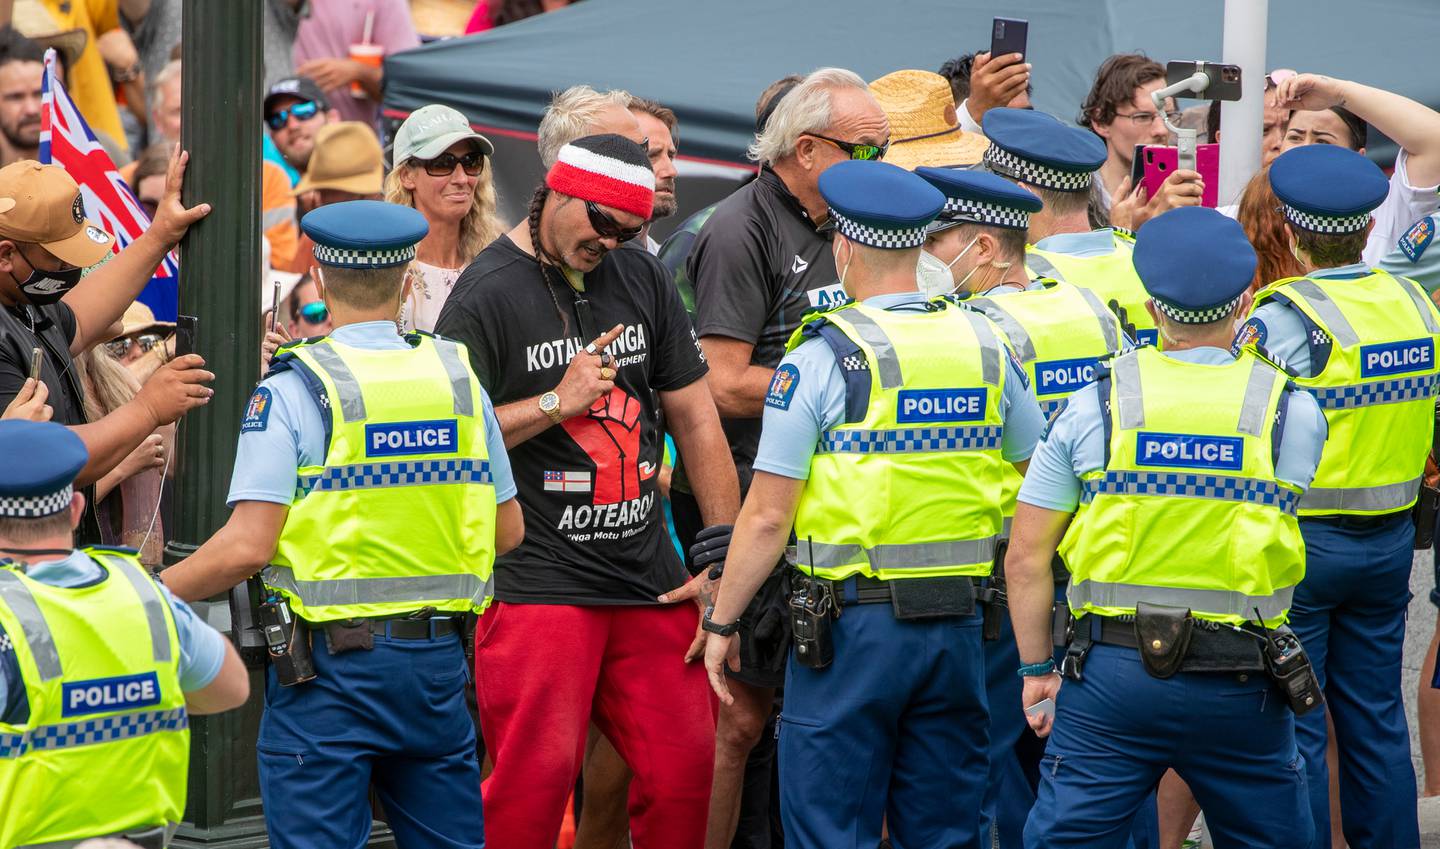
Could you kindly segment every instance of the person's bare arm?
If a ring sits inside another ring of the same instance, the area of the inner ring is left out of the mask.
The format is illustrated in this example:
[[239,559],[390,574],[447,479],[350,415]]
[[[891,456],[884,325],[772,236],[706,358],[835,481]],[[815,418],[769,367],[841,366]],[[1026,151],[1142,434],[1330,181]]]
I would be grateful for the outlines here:
[[204,687],[184,694],[188,713],[196,715],[212,714],[232,709],[245,703],[250,693],[248,672],[230,640],[224,639],[224,657],[220,671],[212,681]]
[[758,418],[762,415],[764,398],[775,369],[751,364],[754,345],[746,341],[724,336],[705,335],[700,340],[710,371],[708,376],[715,406],[721,416],[728,418]]
[[237,503],[228,521],[192,555],[161,572],[159,578],[176,596],[186,601],[202,600],[226,591],[253,575],[269,563],[273,556],[289,510],[287,505],[255,501],[242,501]]
[[740,511],[740,497],[736,468],[705,376],[680,389],[660,393],[660,402],[697,501],[705,525],[730,524]]
[[76,328],[70,349],[75,356],[105,340],[108,327],[119,319],[149,281],[154,271],[169,250],[177,244],[191,225],[209,213],[212,207],[207,202],[188,209],[181,203],[180,194],[189,153],[179,150],[178,144],[172,154],[167,173],[165,193],[150,228],[106,264],[85,277],[62,299],[74,312]]
[[[590,344],[597,353],[590,353],[584,349],[578,350],[554,391],[560,398],[559,414],[564,419],[585,413],[596,400],[609,392],[614,385],[612,372],[610,379],[601,379],[601,368],[614,368],[613,362],[608,366],[602,366],[602,351],[623,332],[623,325],[617,325]],[[504,437],[505,448],[509,449],[534,437],[554,424],[539,407],[539,395],[495,407],[496,417]]]
[[146,381],[133,399],[95,422],[70,427],[86,445],[90,459],[76,480],[82,486],[97,482],[117,465],[160,426],[174,422],[191,409],[206,404],[213,395],[213,390],[204,385],[214,379],[214,374],[203,369],[204,359],[192,354],[176,358],[159,369]]
[[[1037,507],[1021,501],[1017,505],[1005,566],[1008,604],[1021,664],[1043,663],[1053,652],[1051,628],[1054,593],[1052,559],[1070,521],[1072,514]],[[1024,677],[1022,707],[1028,707],[1046,698],[1056,698],[1060,685],[1058,675]],[[1051,721],[1047,716],[1027,717],[1032,728],[1042,737],[1049,733]]]
[[1429,186],[1440,182],[1440,113],[1402,95],[1354,82],[1306,72],[1284,80],[1277,89],[1277,99],[1284,108],[1316,111],[1338,106],[1347,109],[1396,142],[1407,153],[1406,172],[1412,186]]
[[512,498],[497,505],[495,553],[500,556],[514,549],[524,540],[524,523],[523,514],[517,498]]

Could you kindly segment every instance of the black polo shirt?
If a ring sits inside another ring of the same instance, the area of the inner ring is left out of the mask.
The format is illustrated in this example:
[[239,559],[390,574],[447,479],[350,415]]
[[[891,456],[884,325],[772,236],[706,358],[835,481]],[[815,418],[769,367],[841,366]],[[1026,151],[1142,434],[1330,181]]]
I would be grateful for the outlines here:
[[[729,337],[754,344],[751,365],[776,368],[785,352],[785,344],[807,311],[836,305],[845,299],[834,268],[829,235],[821,232],[777,174],[763,167],[758,177],[723,200],[701,230],[686,264],[695,292],[695,321],[698,334]],[[722,420],[740,477],[742,491],[748,489],[761,429],[760,417]]]
[[[86,425],[83,385],[69,350],[77,329],[74,313],[67,304],[61,303],[45,306],[17,305],[0,307],[0,411],[11,402],[21,389],[29,374],[33,348],[38,347],[43,351],[40,376],[49,390],[48,402],[54,410],[53,422],[65,425]],[[77,535],[79,545],[100,544],[102,540],[96,513],[93,487],[83,489],[87,502],[85,515]]]

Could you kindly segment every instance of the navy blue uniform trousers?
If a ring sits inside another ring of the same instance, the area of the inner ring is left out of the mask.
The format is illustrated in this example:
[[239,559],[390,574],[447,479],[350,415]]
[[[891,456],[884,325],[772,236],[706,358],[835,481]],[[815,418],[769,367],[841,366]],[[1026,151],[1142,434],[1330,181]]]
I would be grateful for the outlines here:
[[1306,849],[1312,838],[1303,762],[1296,749],[1293,714],[1265,673],[1179,673],[1166,680],[1149,676],[1134,649],[1098,644],[1091,649],[1080,682],[1065,680],[1056,699],[1057,714],[1042,762],[1039,794],[1024,831],[1027,849],[1121,849],[1129,838],[1131,819],[1152,792],[1166,768],[1173,768],[1188,784],[1204,812],[1216,846],[1252,849]]
[[1306,574],[1296,591],[1290,619],[1322,682],[1327,705],[1297,720],[1297,738],[1306,762],[1318,849],[1330,848],[1329,777],[1325,756],[1327,737],[1326,712],[1333,718],[1339,755],[1339,792],[1344,834],[1350,849],[1411,849],[1420,845],[1416,801],[1417,793],[1402,693],[1401,669],[1413,552],[1413,527],[1408,511],[1380,521],[1333,518],[1300,520],[1306,550]]
[[977,816],[986,784],[988,739],[980,616],[921,621],[897,621],[889,604],[848,605],[834,624],[835,662],[821,671],[799,666],[792,657],[787,670],[779,746],[781,812],[787,849],[871,849],[878,845],[886,816],[894,849],[981,849]]
[[459,638],[452,634],[432,640],[394,640],[376,634],[373,649],[329,655],[323,632],[315,632],[312,641],[318,679],[291,687],[278,687],[273,668],[267,671],[265,707],[257,743],[260,783],[270,845],[276,849],[360,849],[365,845],[372,823],[369,789],[373,781],[399,849],[484,849],[483,823],[474,727],[464,700],[469,678]]

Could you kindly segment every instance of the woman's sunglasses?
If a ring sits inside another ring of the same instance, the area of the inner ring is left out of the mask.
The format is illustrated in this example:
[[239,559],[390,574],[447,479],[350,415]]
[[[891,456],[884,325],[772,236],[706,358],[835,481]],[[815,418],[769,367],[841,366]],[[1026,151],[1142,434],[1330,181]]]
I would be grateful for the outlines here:
[[303,305],[298,309],[299,317],[308,323],[313,324],[323,323],[328,317],[328,309],[323,301],[315,301]]
[[447,152],[432,159],[415,159],[430,177],[446,177],[452,174],[458,163],[468,176],[478,176],[483,170],[485,155],[480,150],[476,150],[459,157]]
[[850,159],[867,161],[876,160],[883,160],[889,146],[889,140],[881,145],[855,143],[843,141],[816,133],[804,133],[832,144],[846,154]]
[[133,346],[138,345],[142,353],[147,353],[163,340],[164,336],[159,334],[141,334],[134,337],[125,337],[105,343],[107,350],[117,358],[124,358]]
[[307,120],[314,117],[319,111],[318,104],[314,101],[305,101],[294,104],[286,109],[281,109],[266,116],[265,121],[272,130],[279,130],[285,126],[290,116],[294,116],[298,120]]
[[643,224],[633,228],[623,228],[609,215],[602,210],[592,201],[586,200],[585,205],[590,225],[600,237],[613,239],[618,243],[627,242],[639,236],[644,228]]

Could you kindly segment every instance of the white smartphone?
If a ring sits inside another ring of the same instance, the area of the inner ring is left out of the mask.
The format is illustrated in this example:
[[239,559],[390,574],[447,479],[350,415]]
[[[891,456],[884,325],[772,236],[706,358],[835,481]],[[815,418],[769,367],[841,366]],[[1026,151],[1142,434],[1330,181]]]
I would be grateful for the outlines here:
[[1055,701],[1051,698],[1046,698],[1024,709],[1027,716],[1036,717],[1044,716],[1049,718],[1053,722],[1056,708]]

